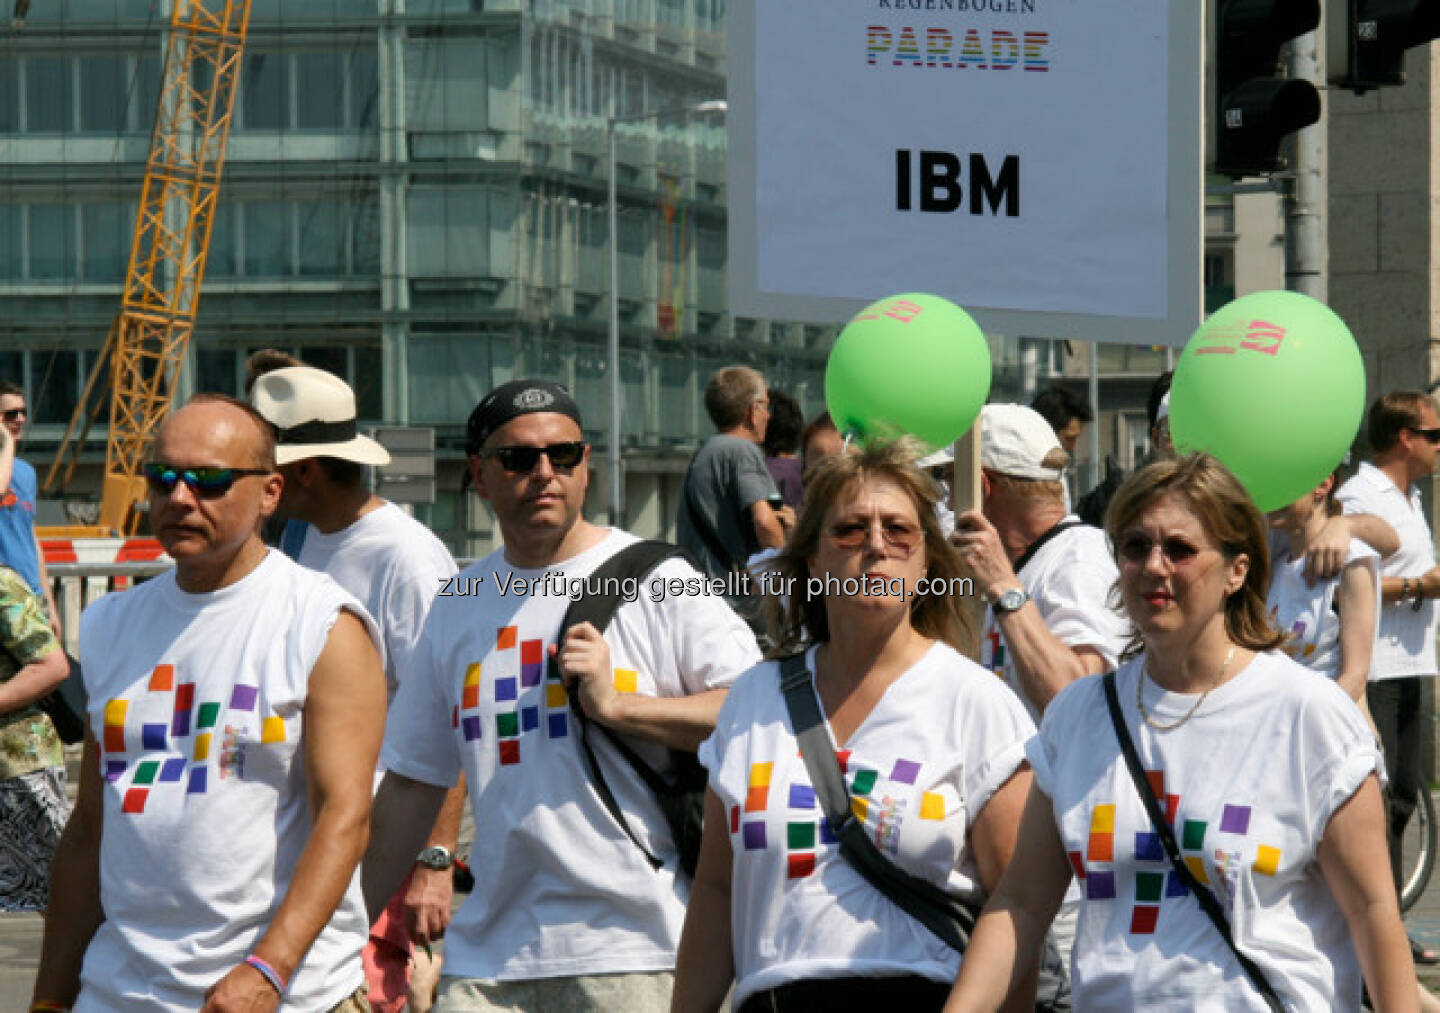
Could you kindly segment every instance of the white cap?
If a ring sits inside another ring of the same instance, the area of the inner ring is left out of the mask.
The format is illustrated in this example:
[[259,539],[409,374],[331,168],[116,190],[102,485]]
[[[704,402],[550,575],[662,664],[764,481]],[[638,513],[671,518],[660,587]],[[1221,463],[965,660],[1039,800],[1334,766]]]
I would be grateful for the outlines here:
[[1056,433],[1044,417],[1029,407],[1016,404],[986,404],[982,410],[982,467],[1011,477],[1055,482],[1061,479],[1068,456],[1060,445]]
[[948,445],[926,456],[919,459],[915,462],[916,466],[922,469],[929,469],[954,462],[953,445]]
[[375,440],[357,433],[355,396],[350,387],[333,374],[313,367],[298,366],[276,369],[257,378],[251,396],[251,402],[256,411],[277,429],[276,461],[280,466],[310,457],[332,457],[369,465],[385,465],[391,460],[388,451]]

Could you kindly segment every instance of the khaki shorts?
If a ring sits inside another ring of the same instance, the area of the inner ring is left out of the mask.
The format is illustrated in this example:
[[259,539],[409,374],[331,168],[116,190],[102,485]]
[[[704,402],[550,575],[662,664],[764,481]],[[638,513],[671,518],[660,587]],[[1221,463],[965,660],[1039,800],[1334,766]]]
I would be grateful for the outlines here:
[[333,1008],[329,1013],[371,1013],[372,1008],[368,1000],[368,994],[366,986],[361,986],[349,997]]
[[601,1013],[669,1013],[673,988],[673,972],[665,971],[502,981],[442,976],[434,1009],[438,1013]]

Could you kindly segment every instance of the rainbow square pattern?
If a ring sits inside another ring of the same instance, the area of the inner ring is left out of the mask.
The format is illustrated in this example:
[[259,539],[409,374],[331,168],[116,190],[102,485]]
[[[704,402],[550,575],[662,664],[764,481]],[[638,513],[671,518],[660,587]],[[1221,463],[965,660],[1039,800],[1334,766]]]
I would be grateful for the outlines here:
[[[532,733],[552,740],[569,738],[572,726],[568,693],[556,669],[547,663],[547,645],[543,638],[526,637],[518,625],[497,627],[493,654],[483,662],[477,661],[466,664],[460,689],[460,702],[452,714],[452,726],[466,744],[482,739],[492,725],[496,754],[502,767],[521,764],[534,744],[526,745],[526,736]],[[639,693],[640,676],[637,670],[616,668],[612,675],[614,687],[622,693]],[[484,668],[491,669],[490,696],[494,706],[494,722],[482,715],[481,705]]]
[[[1166,819],[1175,834],[1183,862],[1198,882],[1208,887],[1212,881],[1204,856],[1207,836],[1226,835],[1228,847],[1250,847],[1245,840],[1252,827],[1252,807],[1224,803],[1218,823],[1180,816],[1181,797],[1166,793],[1164,771],[1146,771],[1146,777],[1157,798],[1163,801]],[[1170,864],[1158,834],[1149,828],[1146,820],[1146,828],[1133,832],[1134,894],[1129,930],[1132,935],[1149,935],[1155,932],[1165,901],[1186,896],[1189,890]],[[1115,803],[1093,805],[1084,849],[1067,851],[1067,857],[1088,901],[1114,900],[1119,896],[1114,865],[1117,834]],[[1271,845],[1256,842],[1252,868],[1258,873],[1274,877],[1281,867],[1281,850]]]
[[[260,745],[280,744],[288,740],[284,718],[261,712],[259,687],[243,683],[232,686],[227,703],[207,701],[197,704],[197,685],[178,676],[173,664],[158,664],[145,681],[140,699],[113,698],[105,703],[100,741],[100,769],[105,782],[119,786],[129,780],[121,795],[121,812],[133,816],[143,816],[153,792],[173,790],[189,794],[206,794],[211,785],[209,772],[214,756],[213,737],[224,708],[231,712],[255,714],[259,719],[258,729]],[[152,695],[169,695],[168,720],[132,721],[137,710],[153,713],[153,709],[140,703]]]
[[[820,846],[838,846],[838,840],[823,813],[814,787],[807,780],[795,780],[781,786],[774,784],[775,762],[753,762],[748,770],[744,803],[730,806],[729,829],[738,850],[753,852],[773,847],[785,850],[787,879],[805,878],[815,872]],[[836,761],[848,778],[854,813],[863,821],[867,815],[882,775],[877,768],[851,764],[851,751],[836,751]],[[888,783],[912,790],[924,768],[922,763],[898,757],[889,768]],[[920,820],[944,820],[947,807],[942,794],[924,790],[918,796],[915,814]],[[772,807],[783,806],[783,823],[776,820]],[[806,777],[802,760],[798,767],[798,777]],[[783,825],[783,832],[771,832]]]

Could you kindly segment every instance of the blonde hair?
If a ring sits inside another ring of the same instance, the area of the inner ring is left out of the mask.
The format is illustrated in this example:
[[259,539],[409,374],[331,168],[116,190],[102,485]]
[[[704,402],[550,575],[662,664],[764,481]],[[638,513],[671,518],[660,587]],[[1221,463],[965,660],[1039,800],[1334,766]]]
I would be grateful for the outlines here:
[[[878,478],[893,483],[908,496],[915,508],[922,531],[927,564],[928,586],[943,591],[959,586],[963,576],[959,555],[941,530],[936,510],[941,488],[913,463],[926,452],[924,446],[910,438],[871,445],[858,453],[829,456],[815,463],[806,481],[801,512],[786,546],[771,563],[781,586],[791,589],[783,609],[776,598],[769,599],[776,656],[794,653],[810,643],[828,642],[831,632],[823,594],[810,594],[808,560],[817,552],[823,524],[832,506],[844,503],[864,483]],[[914,598],[910,623],[921,635],[943,642],[962,653],[971,653],[977,641],[974,620],[949,593],[928,593]]]
[[[1221,462],[1210,454],[1198,453],[1154,462],[1136,473],[1119,488],[1106,514],[1106,531],[1117,554],[1121,534],[1139,522],[1140,516],[1159,500],[1170,495],[1184,502],[1228,560],[1244,554],[1250,563],[1242,586],[1224,599],[1225,630],[1231,640],[1242,647],[1259,651],[1275,649],[1286,637],[1273,624],[1267,600],[1271,571],[1268,524],[1241,484]],[[1125,651],[1129,657],[1142,647],[1138,634]]]

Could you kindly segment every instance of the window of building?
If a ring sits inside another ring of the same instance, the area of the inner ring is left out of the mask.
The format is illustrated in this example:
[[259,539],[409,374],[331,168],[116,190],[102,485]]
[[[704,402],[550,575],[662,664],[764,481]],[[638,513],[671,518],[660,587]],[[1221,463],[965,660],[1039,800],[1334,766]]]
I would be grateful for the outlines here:
[[72,131],[74,127],[72,62],[68,59],[60,56],[29,56],[23,60],[26,120],[25,129],[32,133],[60,133]]
[[79,358],[75,350],[55,349],[43,352],[31,351],[29,358],[29,407],[31,421],[37,423],[68,423],[80,393]]
[[196,391],[241,396],[240,383],[236,352],[232,349],[200,346],[195,349],[196,374],[194,384]]
[[22,214],[19,206],[0,202],[0,280],[15,280],[23,277],[23,239]]
[[40,280],[73,280],[75,273],[75,259],[76,245],[74,208],[70,205],[52,204],[33,204],[28,206],[29,240],[28,244],[29,260],[28,278]]
[[406,74],[407,126],[416,133],[482,131],[489,126],[488,93],[488,65],[491,53],[487,39],[482,36],[457,37],[440,37],[417,38],[409,40],[405,52]]
[[129,58],[120,54],[94,54],[78,58],[80,85],[80,132],[112,134],[125,130],[125,110],[130,81]]
[[82,272],[85,282],[117,282],[123,280],[135,218],[135,207],[117,202],[81,204],[81,228],[83,244]]
[[291,250],[287,205],[284,201],[266,200],[249,200],[241,203],[242,240],[244,273],[248,277],[278,277],[290,274]]
[[491,228],[489,217],[490,191],[483,187],[452,186],[448,187],[415,187],[407,197],[407,224],[409,232],[409,267],[412,277],[476,277],[489,275],[488,247]]
[[280,130],[290,126],[290,62],[286,54],[273,52],[250,52],[245,55],[240,92],[243,128],[251,130]]

